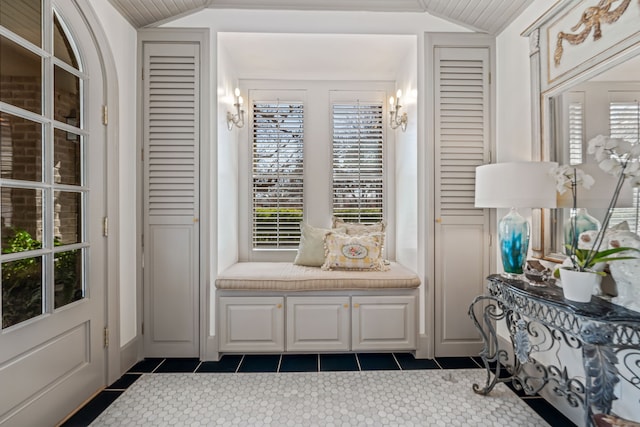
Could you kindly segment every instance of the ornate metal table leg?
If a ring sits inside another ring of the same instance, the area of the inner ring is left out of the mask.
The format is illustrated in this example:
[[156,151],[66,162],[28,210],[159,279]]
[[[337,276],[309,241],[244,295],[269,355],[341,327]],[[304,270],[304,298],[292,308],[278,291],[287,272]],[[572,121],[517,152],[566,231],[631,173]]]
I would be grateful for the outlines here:
[[[495,326],[496,321],[504,319],[506,312],[499,303],[496,298],[489,296],[479,296],[474,299],[469,308],[468,313],[482,337],[484,345],[480,355],[487,373],[487,377],[484,387],[478,384],[473,384],[473,388],[474,392],[484,395],[489,394],[498,382],[503,382],[510,381],[511,377],[507,378],[501,378],[501,360],[507,360],[509,354],[504,350],[499,349],[498,338]],[[477,306],[482,308],[482,322],[479,321],[476,315]],[[492,372],[491,363],[495,363],[495,372],[492,378]],[[486,302],[486,306],[482,307]]]
[[585,322],[581,328],[580,334],[583,341],[582,356],[585,373],[585,397],[584,401],[585,419],[585,425],[593,425],[592,405],[604,414],[610,414],[613,400],[618,399],[615,395],[615,386],[620,380],[617,366],[618,358],[612,346],[615,329],[610,325],[599,325],[593,322]]

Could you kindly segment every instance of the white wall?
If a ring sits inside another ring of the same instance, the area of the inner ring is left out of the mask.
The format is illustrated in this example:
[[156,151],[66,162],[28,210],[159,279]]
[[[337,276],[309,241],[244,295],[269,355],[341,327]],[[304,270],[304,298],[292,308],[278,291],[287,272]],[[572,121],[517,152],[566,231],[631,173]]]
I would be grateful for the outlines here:
[[522,32],[553,5],[558,0],[537,0],[496,38],[496,74],[495,78],[497,103],[496,108],[496,143],[497,151],[493,157],[493,162],[522,161],[531,160],[532,147],[531,142],[531,92],[529,56],[529,39],[521,36]]
[[109,2],[102,0],[89,0],[108,38],[115,62],[117,71],[119,105],[112,109],[118,112],[117,122],[119,129],[118,147],[119,151],[119,261],[120,335],[120,345],[124,345],[136,336],[137,321],[136,316],[137,293],[136,278],[136,204],[138,187],[136,183],[136,125],[136,97],[137,89],[136,68],[137,54],[136,50],[137,36],[136,30],[117,12]]
[[[424,74],[422,64],[424,60],[423,37],[419,37],[411,50],[400,65],[398,73],[396,87],[403,91],[402,103],[403,111],[407,112],[408,120],[406,131],[388,129],[388,132],[393,132],[395,137],[395,234],[396,242],[395,257],[398,262],[417,272],[420,271],[421,265],[418,261],[419,245],[424,245],[424,242],[419,242],[418,205],[419,197],[418,190],[419,186],[418,179],[419,156],[418,143],[426,139],[419,137],[425,128],[420,121],[421,116],[419,102],[424,105],[424,97],[417,96],[424,91],[423,80],[418,78],[419,73]],[[426,274],[422,279],[424,284],[419,288],[419,307],[426,307]],[[422,308],[419,312],[419,334],[425,334],[425,328],[426,310]]]
[[[212,176],[217,176],[217,208],[211,211],[217,213],[217,270],[211,273],[215,275],[234,263],[238,260],[238,166],[239,136],[242,131],[235,126],[230,132],[227,128],[226,112],[235,112],[234,104],[235,102],[234,89],[239,86],[232,57],[222,43],[217,43],[217,96],[213,97],[218,106],[217,123],[217,133],[212,131],[212,135],[215,135],[216,140],[212,141],[213,147],[218,147],[217,168],[212,171]],[[247,94],[242,92],[243,99],[247,100]],[[243,109],[248,111],[248,106],[244,105]],[[244,113],[246,121],[248,112]]]
[[418,249],[418,219],[417,215],[418,191],[418,131],[419,127],[418,100],[419,87],[418,78],[418,53],[417,40],[412,49],[399,66],[396,87],[402,91],[402,112],[406,112],[408,116],[407,128],[404,132],[399,128],[394,131],[390,130],[395,136],[395,207],[396,260],[406,266],[416,271],[418,267],[417,253]]

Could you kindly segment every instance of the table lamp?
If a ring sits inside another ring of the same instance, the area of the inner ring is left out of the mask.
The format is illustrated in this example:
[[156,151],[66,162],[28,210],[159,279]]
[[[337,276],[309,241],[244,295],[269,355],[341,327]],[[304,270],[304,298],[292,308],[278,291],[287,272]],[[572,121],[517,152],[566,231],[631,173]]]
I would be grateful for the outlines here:
[[518,213],[517,208],[556,208],[556,191],[555,180],[550,171],[558,163],[550,162],[508,162],[484,165],[476,168],[475,185],[475,206],[483,208],[510,208],[510,212],[499,221],[498,230],[499,243],[503,267],[505,274],[510,277],[522,274],[527,255],[530,233],[530,226],[526,219]]

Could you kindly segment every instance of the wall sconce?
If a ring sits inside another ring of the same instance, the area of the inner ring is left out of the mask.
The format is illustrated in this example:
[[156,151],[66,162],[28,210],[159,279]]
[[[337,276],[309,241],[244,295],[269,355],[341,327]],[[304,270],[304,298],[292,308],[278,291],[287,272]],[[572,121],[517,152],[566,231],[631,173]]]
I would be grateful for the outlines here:
[[406,131],[407,123],[407,113],[405,112],[400,115],[400,110],[402,106],[400,104],[400,99],[402,95],[402,91],[398,90],[396,94],[396,100],[392,95],[389,99],[390,109],[390,127],[394,130],[401,126],[402,132]]
[[243,99],[241,95],[240,97],[240,92],[239,88],[235,88],[234,95],[235,93],[235,103],[233,104],[236,110],[235,113],[228,111],[227,114],[227,126],[229,131],[231,131],[234,125],[238,128],[242,128],[244,125],[244,115],[245,111],[241,109],[243,103]]

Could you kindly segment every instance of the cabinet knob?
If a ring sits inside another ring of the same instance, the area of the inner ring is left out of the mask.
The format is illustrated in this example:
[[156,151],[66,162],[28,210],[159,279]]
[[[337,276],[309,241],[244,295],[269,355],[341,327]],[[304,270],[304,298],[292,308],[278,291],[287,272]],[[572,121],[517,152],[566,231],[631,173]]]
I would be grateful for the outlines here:
[[349,306],[349,305],[345,303],[343,306],[344,308],[348,308]]
[[354,309],[355,308],[359,308],[360,305],[358,303],[354,303],[356,304],[353,304]]
[[277,304],[277,308],[279,309],[282,308],[282,304]]

